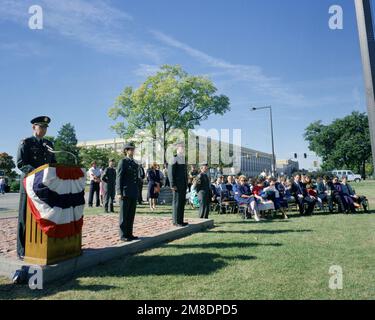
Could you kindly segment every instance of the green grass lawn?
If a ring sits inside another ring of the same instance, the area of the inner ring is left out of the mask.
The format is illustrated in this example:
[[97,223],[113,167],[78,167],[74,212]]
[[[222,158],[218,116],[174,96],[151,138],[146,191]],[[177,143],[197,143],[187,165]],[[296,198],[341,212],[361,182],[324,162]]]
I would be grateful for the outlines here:
[[[215,221],[215,228],[205,232],[198,233],[137,255],[127,257],[109,262],[86,271],[74,278],[47,285],[43,291],[32,291],[23,286],[19,287],[10,284],[8,279],[0,279],[0,299],[28,299],[32,298],[55,299],[251,299],[375,299],[375,214],[340,215],[336,214],[328,215],[320,214],[310,217],[301,217],[293,212],[287,221],[277,219],[260,223],[252,221],[244,221],[237,215],[210,215]],[[342,266],[343,272],[343,290],[329,290],[329,268],[334,265]],[[371,208],[375,208],[375,181],[353,184],[357,193],[366,194],[370,200]],[[161,207],[155,214],[170,215],[170,207]],[[98,214],[102,209],[90,209],[86,214]],[[148,209],[144,206],[139,210],[139,214],[148,214]],[[187,210],[187,216],[197,216],[195,211]]]

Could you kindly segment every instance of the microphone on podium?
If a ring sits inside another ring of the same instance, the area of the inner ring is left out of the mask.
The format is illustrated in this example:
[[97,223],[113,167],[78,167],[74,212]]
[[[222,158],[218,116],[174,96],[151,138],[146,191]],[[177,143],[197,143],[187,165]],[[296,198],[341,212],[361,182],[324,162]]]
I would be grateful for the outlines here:
[[70,155],[74,158],[76,166],[77,164],[78,166],[78,160],[76,156],[72,153],[68,151],[60,150],[62,151],[56,151],[50,146],[45,142],[44,141],[43,146],[51,153],[56,154],[61,153],[65,153]]

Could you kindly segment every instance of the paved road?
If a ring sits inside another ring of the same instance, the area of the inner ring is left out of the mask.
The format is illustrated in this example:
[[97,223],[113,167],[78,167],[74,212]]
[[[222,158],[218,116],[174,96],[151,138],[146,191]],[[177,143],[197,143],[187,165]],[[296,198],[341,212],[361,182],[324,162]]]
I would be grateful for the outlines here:
[[[19,198],[19,193],[9,193],[2,195],[0,193],[0,218],[3,218],[13,216],[17,216],[18,214]],[[147,192],[146,188],[143,188],[143,198],[145,201],[147,193]],[[87,191],[85,194],[86,201],[86,205],[88,202],[88,197],[89,193]]]
[[18,210],[19,194],[17,193],[6,193],[8,194],[0,195],[0,212],[3,211]]

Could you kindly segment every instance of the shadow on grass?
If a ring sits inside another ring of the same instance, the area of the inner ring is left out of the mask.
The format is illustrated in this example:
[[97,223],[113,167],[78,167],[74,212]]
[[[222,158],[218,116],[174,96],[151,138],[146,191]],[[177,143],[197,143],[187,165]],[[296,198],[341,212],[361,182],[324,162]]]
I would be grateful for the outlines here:
[[80,285],[78,277],[90,277],[97,278],[96,281],[104,281],[97,279],[103,277],[115,277],[121,279],[125,279],[129,277],[154,276],[188,276],[209,275],[229,265],[231,260],[253,260],[257,257],[244,255],[230,256],[226,256],[218,254],[204,253],[187,253],[179,255],[157,255],[153,256],[143,255],[130,256],[125,258],[118,259],[73,275],[77,278],[70,280],[67,278],[46,284],[44,290],[31,290],[25,285],[16,285],[8,284],[0,285],[0,299],[35,299],[45,297],[62,292],[71,290],[76,291],[88,290],[94,292],[116,288],[115,286],[101,285]]
[[274,223],[287,223],[291,221],[282,219],[273,218],[275,219],[270,219],[259,222],[254,221],[256,220],[250,219],[243,219],[236,221],[225,221],[215,222],[215,226],[219,226],[229,224],[252,224],[257,225],[261,224]]
[[333,216],[348,216],[363,215],[374,214],[375,212],[375,210],[370,210],[366,213],[363,211],[358,211],[355,213],[344,213],[340,212],[340,213],[335,211],[333,212],[315,212],[311,215],[304,215],[298,214],[290,215],[289,217],[290,219],[303,218],[310,218],[316,216],[324,217]]
[[3,300],[26,299],[38,299],[53,294],[63,291],[71,290],[78,291],[97,291],[110,290],[117,287],[113,286],[101,285],[80,285],[78,280],[74,279],[69,282],[69,289],[59,289],[66,283],[58,282],[44,285],[44,289],[40,290],[33,290],[28,287],[28,285],[15,285],[11,283],[0,284],[0,299]]
[[296,230],[289,229],[287,230],[226,230],[228,231],[220,230],[211,230],[208,232],[223,234],[229,233],[247,234],[279,234],[292,233],[296,233],[313,232],[313,230],[306,229]]
[[279,247],[283,245],[280,243],[245,243],[237,242],[235,243],[212,243],[190,244],[167,244],[168,248],[191,249],[189,248],[212,249],[219,249],[238,248],[248,248],[262,246]]

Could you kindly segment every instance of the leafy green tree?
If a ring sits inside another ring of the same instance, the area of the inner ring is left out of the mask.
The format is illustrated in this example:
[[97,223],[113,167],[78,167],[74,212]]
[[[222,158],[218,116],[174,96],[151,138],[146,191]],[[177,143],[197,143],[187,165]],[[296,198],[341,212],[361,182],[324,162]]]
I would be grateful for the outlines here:
[[12,170],[16,167],[12,156],[5,152],[1,153],[0,154],[0,169],[3,170],[4,170],[5,175],[10,176],[12,176],[13,172]]
[[[79,162],[79,150],[77,146],[77,139],[75,131],[74,126],[68,123],[62,126],[58,133],[56,138],[54,140],[54,147],[56,151],[67,151],[72,153],[76,156]],[[75,165],[75,161],[73,157],[66,153],[56,153],[56,159],[59,164],[71,165]]]
[[116,152],[111,148],[98,148],[94,146],[95,147],[81,147],[79,152],[82,166],[87,169],[91,167],[91,163],[94,161],[96,162],[98,167],[107,167],[110,159],[114,159],[117,164],[121,158],[122,159],[123,157],[124,156]]
[[324,125],[320,120],[309,125],[305,130],[304,138],[309,144],[309,149],[314,152],[323,159],[322,170],[345,169],[349,169],[358,170],[365,179],[366,173],[366,164],[371,161],[371,147],[368,118],[365,113],[354,112],[353,113],[341,119],[337,119],[328,125]]
[[211,80],[205,77],[189,75],[179,66],[164,65],[156,74],[147,78],[145,82],[136,89],[130,87],[126,87],[123,92],[117,99],[114,105],[109,111],[109,116],[114,120],[121,120],[111,127],[120,137],[127,138],[132,137],[137,130],[150,130],[152,138],[156,139],[157,122],[161,122],[163,126],[164,138],[162,144],[164,147],[164,157],[169,143],[174,142],[168,140],[168,133],[173,129],[182,129],[185,133],[188,129],[192,129],[213,114],[217,114],[222,115],[230,109],[228,96],[222,95],[217,95],[217,89]]
[[55,137],[54,136],[50,136],[46,135],[44,138],[48,140],[54,144],[55,144]]

